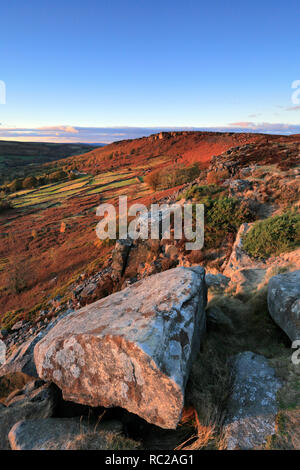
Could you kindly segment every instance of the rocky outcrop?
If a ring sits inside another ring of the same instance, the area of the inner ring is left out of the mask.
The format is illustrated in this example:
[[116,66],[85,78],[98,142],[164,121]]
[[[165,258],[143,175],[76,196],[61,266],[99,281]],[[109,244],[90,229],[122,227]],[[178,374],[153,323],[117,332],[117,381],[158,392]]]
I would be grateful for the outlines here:
[[50,417],[53,415],[56,399],[56,394],[51,384],[41,385],[41,381],[34,382],[36,381],[24,385],[26,386],[20,391],[13,392],[7,399],[4,406],[0,404],[0,450],[10,449],[8,437],[9,432],[14,425],[21,420],[28,419],[41,419]]
[[244,193],[249,190],[252,189],[253,183],[247,180],[236,179],[236,180],[231,181],[229,185],[229,195],[232,197],[243,197]]
[[97,437],[98,450],[105,449],[109,449],[107,441],[112,433],[120,433],[122,430],[122,424],[118,422],[101,423],[95,426],[95,423],[90,423],[79,418],[50,418],[46,419],[33,419],[20,421],[13,426],[8,435],[9,442],[12,450],[69,450],[78,439],[82,439],[86,436],[91,436],[92,439]]
[[151,276],[121,291],[81,309],[60,321],[35,347],[34,354],[36,367],[40,377],[47,381],[53,381],[62,389],[64,399],[93,406],[122,407],[152,423],[165,428],[175,428],[180,419],[184,401],[184,392],[192,361],[199,349],[201,339],[205,329],[205,312],[206,298],[205,273],[203,268],[199,267],[188,269],[181,267]]
[[266,358],[251,352],[244,352],[237,355],[233,362],[234,381],[232,394],[228,403],[227,410],[228,410],[224,428],[226,448],[229,450],[248,450],[261,448],[266,442],[268,436],[275,434],[275,420],[277,411],[276,398],[276,394],[281,385],[280,381],[276,378],[274,369],[270,367]]
[[124,272],[126,265],[129,252],[132,245],[132,239],[122,239],[116,241],[115,247],[112,254],[111,270],[111,275],[112,279],[116,280],[120,280]]
[[279,325],[292,341],[296,340],[300,340],[300,270],[284,274],[280,274],[271,278],[268,285],[268,304],[269,312],[274,321]]
[[232,293],[241,294],[252,292],[265,286],[268,282],[270,277],[274,275],[274,271],[285,269],[288,271],[300,269],[300,248],[293,251],[281,254],[277,256],[272,256],[265,260],[260,260],[252,258],[246,253],[243,247],[243,237],[251,228],[253,224],[245,223],[241,225],[236,237],[229,260],[224,267],[223,274],[229,278],[228,291]]

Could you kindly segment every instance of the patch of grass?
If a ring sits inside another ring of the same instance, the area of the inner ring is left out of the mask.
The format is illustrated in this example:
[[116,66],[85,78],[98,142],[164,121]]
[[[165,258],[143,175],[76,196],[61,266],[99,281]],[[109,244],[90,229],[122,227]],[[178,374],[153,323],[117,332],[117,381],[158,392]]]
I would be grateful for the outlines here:
[[201,199],[205,196],[212,196],[220,193],[224,191],[224,188],[214,184],[210,184],[212,185],[194,186],[193,187],[188,189],[179,195],[179,199],[185,198],[186,199],[193,199],[197,200],[197,201]]
[[241,203],[238,199],[225,196],[223,196],[217,199],[213,199],[209,195],[199,199],[199,201],[205,205],[205,248],[214,248],[219,247],[226,237],[230,234],[235,234],[242,223],[253,221],[255,216],[249,209],[245,203]]
[[0,316],[0,327],[4,329],[11,330],[12,326],[17,322],[24,319],[24,313],[22,309],[18,309],[20,310],[16,310],[8,311]]
[[67,446],[67,450],[136,450],[141,449],[140,443],[131,439],[126,437],[120,433],[112,432],[95,431],[86,434],[82,434],[70,442]]
[[261,259],[270,257],[272,255],[277,255],[294,249],[298,246],[300,246],[300,214],[293,211],[289,211],[282,215],[271,217],[265,220],[257,222],[254,225],[243,237],[243,246],[246,252],[252,257]]

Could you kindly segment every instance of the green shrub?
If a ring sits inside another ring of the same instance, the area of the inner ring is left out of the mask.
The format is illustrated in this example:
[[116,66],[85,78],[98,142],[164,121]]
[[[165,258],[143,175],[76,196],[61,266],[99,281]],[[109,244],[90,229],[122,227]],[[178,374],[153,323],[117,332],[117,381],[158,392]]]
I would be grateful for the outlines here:
[[249,222],[253,219],[253,215],[244,203],[241,203],[238,199],[225,196],[213,201],[212,206],[208,211],[207,216],[207,221],[210,226],[216,229],[220,229],[229,232],[235,232],[239,228],[241,224],[245,222]]
[[256,223],[243,238],[243,247],[248,254],[256,258],[267,258],[272,255],[277,255],[283,252],[289,251],[300,245],[300,214],[294,211],[290,211],[282,215],[272,217]]
[[248,208],[246,203],[242,202],[235,198],[224,196],[217,199],[213,199],[209,196],[205,196],[199,199],[200,203],[204,204],[205,208],[205,233],[204,235],[206,248],[217,248],[221,246],[222,242],[229,237],[232,238],[239,228],[242,223],[249,222],[255,220],[255,214]]
[[213,184],[212,185],[194,186],[183,192],[180,196],[180,198],[184,197],[186,199],[194,199],[199,200],[204,196],[212,196],[221,192],[225,189],[221,187]]

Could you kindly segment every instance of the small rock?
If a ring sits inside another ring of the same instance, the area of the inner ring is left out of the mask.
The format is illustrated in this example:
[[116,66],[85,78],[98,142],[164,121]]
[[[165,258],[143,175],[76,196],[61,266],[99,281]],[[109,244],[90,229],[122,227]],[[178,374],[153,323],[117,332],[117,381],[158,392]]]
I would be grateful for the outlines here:
[[230,278],[220,273],[217,274],[213,274],[207,273],[205,279],[208,289],[220,289],[225,290],[228,285],[230,281]]
[[0,339],[5,339],[9,334],[8,330],[4,329],[3,328],[0,332]]
[[284,274],[280,274],[272,277],[269,281],[268,288],[268,304],[269,312],[274,321],[279,325],[292,341],[296,340],[300,340],[300,270]]
[[17,331],[24,327],[25,323],[25,321],[23,320],[21,320],[19,321],[13,325],[14,326],[10,329],[13,331]]
[[267,359],[263,356],[255,354],[251,352],[244,352],[237,355],[234,359],[233,363],[234,381],[232,394],[229,400],[227,408],[227,414],[224,427],[226,448],[229,450],[244,450],[257,449],[264,445],[268,436],[275,434],[275,420],[277,412],[276,394],[281,386],[279,379],[275,376],[275,372],[273,368],[269,366]]

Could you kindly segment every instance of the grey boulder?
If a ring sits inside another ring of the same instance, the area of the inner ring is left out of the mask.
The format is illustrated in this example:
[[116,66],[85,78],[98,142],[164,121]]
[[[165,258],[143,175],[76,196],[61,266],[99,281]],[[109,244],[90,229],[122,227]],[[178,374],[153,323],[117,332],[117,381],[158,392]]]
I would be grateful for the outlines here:
[[275,420],[277,412],[276,394],[281,386],[279,379],[275,376],[275,372],[273,368],[269,366],[267,359],[263,356],[255,354],[251,352],[244,352],[237,355],[233,361],[233,366],[234,380],[232,393],[229,399],[224,430],[225,442],[227,450],[244,450],[257,449],[263,447],[268,436],[275,434]]
[[269,312],[274,321],[279,325],[292,341],[296,340],[300,340],[300,270],[288,273],[276,275],[270,279],[268,286],[268,304]]
[[55,382],[62,391],[64,399],[91,406],[121,407],[163,428],[176,428],[179,421],[184,403],[184,393],[192,362],[199,349],[201,338],[205,330],[205,310],[206,300],[205,271],[202,267],[188,268],[179,267],[151,276],[133,285],[83,308],[63,319],[35,346],[34,355],[36,367],[39,375],[43,380]]

